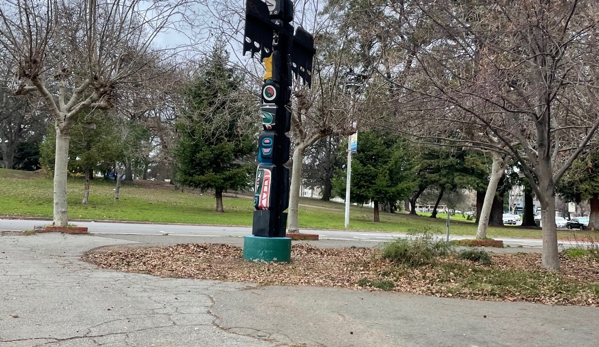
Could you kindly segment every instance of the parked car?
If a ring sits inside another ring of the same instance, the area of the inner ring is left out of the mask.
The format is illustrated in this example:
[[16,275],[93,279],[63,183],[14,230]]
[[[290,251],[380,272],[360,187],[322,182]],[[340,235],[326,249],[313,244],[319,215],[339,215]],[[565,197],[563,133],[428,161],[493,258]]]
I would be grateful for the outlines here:
[[589,221],[589,217],[578,217],[578,219],[581,223],[585,225],[586,228],[588,228]]
[[565,228],[567,226],[568,222],[565,218],[561,217],[556,217],[555,220],[557,229],[558,228]]
[[503,224],[506,225],[516,225],[517,221],[521,220],[520,219],[518,215],[507,214],[503,214]]
[[579,218],[573,218],[569,221],[567,223],[567,228],[570,229],[578,229],[583,230],[587,229],[588,225],[588,218],[584,218],[583,217]]

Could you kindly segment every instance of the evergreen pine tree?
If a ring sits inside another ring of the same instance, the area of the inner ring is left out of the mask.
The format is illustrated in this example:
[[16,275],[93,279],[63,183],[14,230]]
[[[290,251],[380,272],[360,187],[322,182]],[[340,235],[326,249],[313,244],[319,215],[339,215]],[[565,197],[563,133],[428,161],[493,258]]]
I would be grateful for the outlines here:
[[184,91],[186,106],[176,126],[179,136],[175,154],[177,161],[177,181],[182,185],[202,190],[213,190],[215,194],[217,212],[223,212],[222,194],[229,189],[239,190],[249,186],[256,166],[248,159],[257,152],[255,139],[257,119],[251,115],[259,113],[247,105],[247,98],[241,89],[242,77],[233,69],[228,66],[228,55],[222,46],[216,46],[206,60],[201,63],[197,73],[192,82]]

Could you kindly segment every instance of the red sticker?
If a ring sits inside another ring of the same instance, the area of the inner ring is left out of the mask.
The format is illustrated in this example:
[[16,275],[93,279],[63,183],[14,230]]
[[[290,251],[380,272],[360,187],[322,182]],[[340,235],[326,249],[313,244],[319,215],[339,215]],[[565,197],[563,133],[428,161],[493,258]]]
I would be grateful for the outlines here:
[[276,88],[270,85],[268,85],[263,88],[263,98],[268,101],[272,101],[276,99],[277,93]]

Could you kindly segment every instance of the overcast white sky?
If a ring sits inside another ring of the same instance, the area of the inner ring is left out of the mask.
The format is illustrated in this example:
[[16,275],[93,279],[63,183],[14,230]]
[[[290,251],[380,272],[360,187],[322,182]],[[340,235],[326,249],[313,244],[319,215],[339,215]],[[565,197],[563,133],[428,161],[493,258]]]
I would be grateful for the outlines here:
[[[177,26],[177,30],[168,30],[159,34],[154,41],[155,46],[163,48],[185,47],[186,55],[196,59],[199,59],[210,50],[216,40],[221,40],[228,44],[230,57],[232,62],[248,68],[252,65],[257,65],[257,59],[251,60],[249,53],[242,57],[242,47],[245,16],[245,0],[209,0],[204,2],[208,2],[208,6],[197,3],[189,6],[183,11],[185,16],[178,15],[173,18],[173,22]],[[325,1],[313,0],[295,0],[295,18],[293,23],[296,27],[300,25],[312,32],[316,25],[315,14],[316,8],[321,9]]]

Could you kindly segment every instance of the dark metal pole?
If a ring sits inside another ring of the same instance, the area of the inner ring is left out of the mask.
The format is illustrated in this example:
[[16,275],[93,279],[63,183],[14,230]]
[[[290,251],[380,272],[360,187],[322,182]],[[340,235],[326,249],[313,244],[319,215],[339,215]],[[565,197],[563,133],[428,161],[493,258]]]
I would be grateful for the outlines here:
[[268,242],[260,238],[286,238],[287,212],[290,186],[289,171],[284,165],[289,159],[290,140],[286,134],[290,129],[291,118],[290,103],[292,80],[292,71],[310,85],[311,79],[312,61],[315,50],[312,36],[300,27],[295,33],[291,23],[293,19],[293,4],[291,0],[270,0],[266,3],[259,0],[246,0],[246,16],[244,52],[260,53],[260,57],[265,63],[267,72],[264,78],[261,94],[262,131],[259,137],[258,164],[256,175],[252,235],[258,238],[246,238],[244,246],[244,258],[253,260],[258,259],[275,259],[274,254],[285,259],[290,258],[275,249],[283,244],[282,240],[274,240]]
[[291,74],[289,58],[293,27],[289,24],[293,18],[293,7],[291,1],[280,0],[270,9],[270,17],[275,27],[272,40],[272,53],[264,59],[267,71],[262,88],[261,98],[262,104],[263,130],[259,138],[258,160],[259,164],[256,176],[255,207],[252,232],[253,236],[274,237],[284,237],[286,233],[287,213],[283,212],[288,208],[289,190],[289,171],[284,165],[289,159],[290,140],[286,134],[290,127],[290,113],[289,109],[291,90]]

